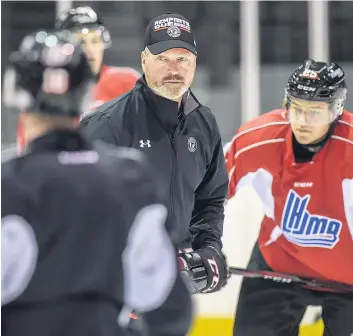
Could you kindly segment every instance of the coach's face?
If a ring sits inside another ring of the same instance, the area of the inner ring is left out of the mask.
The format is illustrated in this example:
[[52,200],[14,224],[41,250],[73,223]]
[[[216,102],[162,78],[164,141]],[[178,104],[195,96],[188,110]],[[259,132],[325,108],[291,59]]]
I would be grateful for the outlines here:
[[180,102],[184,93],[188,90],[193,80],[196,68],[196,56],[188,50],[180,48],[176,48],[168,50],[158,55],[154,55],[146,48],[141,55],[142,68],[148,85],[156,94],[168,99]]

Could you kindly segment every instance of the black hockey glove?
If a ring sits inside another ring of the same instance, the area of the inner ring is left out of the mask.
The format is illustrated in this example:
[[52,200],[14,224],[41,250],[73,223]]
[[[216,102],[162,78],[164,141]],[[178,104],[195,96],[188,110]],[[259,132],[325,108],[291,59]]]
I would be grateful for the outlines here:
[[179,263],[182,274],[192,294],[199,293],[211,293],[220,290],[226,283],[229,276],[228,274],[228,270],[225,256],[220,252],[219,252],[211,245],[190,253],[183,253],[179,254]]
[[181,275],[189,290],[191,294],[200,293],[207,285],[207,276],[206,269],[203,265],[202,259],[201,259],[200,255],[194,252],[188,253],[179,253],[178,258]]

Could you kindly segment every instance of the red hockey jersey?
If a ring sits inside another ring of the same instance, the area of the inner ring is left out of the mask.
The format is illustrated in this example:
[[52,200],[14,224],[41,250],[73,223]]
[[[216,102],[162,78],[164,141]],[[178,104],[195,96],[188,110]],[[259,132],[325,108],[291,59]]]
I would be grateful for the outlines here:
[[129,91],[134,87],[137,80],[141,75],[135,70],[131,68],[125,67],[112,67],[104,65],[102,67],[100,76],[97,84],[94,89],[92,102],[89,109],[92,110],[109,101],[119,96],[124,94]]
[[247,123],[239,129],[225,153],[230,180],[229,185],[229,198],[233,197],[240,188],[251,185],[261,199],[265,215],[260,227],[259,245],[266,262],[275,271],[310,277],[314,277],[353,284],[353,114],[345,111],[336,126],[332,135],[323,148],[314,155],[311,162],[296,163],[292,148],[292,132],[284,110],[280,109],[265,114]]

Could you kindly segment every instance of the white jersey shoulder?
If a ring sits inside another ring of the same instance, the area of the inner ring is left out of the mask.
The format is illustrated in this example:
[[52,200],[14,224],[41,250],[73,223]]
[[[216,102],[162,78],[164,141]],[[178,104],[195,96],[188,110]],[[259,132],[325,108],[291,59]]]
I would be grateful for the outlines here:
[[[129,233],[127,244],[122,256],[124,275],[124,299],[125,303],[124,308],[119,316],[118,323],[124,327],[129,323],[129,309],[132,307],[141,312],[153,310],[162,305],[169,295],[176,280],[177,275],[176,254],[165,227],[165,220],[167,215],[167,211],[166,207],[160,204],[152,204],[141,209],[136,216]],[[145,238],[150,236],[150,240]]]
[[36,267],[38,252],[38,247],[35,234],[30,224],[23,218],[16,215],[10,215],[2,218],[1,239],[1,285],[2,289],[1,302],[2,305],[6,304],[18,298],[26,289],[32,277]]

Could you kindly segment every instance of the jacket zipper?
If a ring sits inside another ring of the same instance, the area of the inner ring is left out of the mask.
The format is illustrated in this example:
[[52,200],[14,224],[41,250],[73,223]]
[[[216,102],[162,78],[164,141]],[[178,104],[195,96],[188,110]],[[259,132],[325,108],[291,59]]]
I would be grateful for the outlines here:
[[[173,133],[170,137],[170,139],[172,150],[172,156],[173,154],[172,163],[172,173],[171,177],[170,194],[170,204],[171,204],[168,223],[171,223],[173,218],[174,212],[174,207],[173,198],[174,200],[173,194],[175,173],[176,169],[177,157],[177,151],[175,143],[176,139],[177,141],[176,134],[181,120],[178,120],[177,125]],[[176,232],[179,232],[179,229],[175,229]],[[173,231],[173,227],[171,227],[171,231]]]
[[[171,176],[170,195],[170,204],[171,204],[169,216],[169,221],[167,221],[171,224],[174,212],[173,195],[173,190],[176,166],[176,159],[177,153],[175,145],[175,131],[172,136],[170,136],[171,145],[172,149],[172,172]],[[173,230],[173,227],[171,227],[171,230]]]

